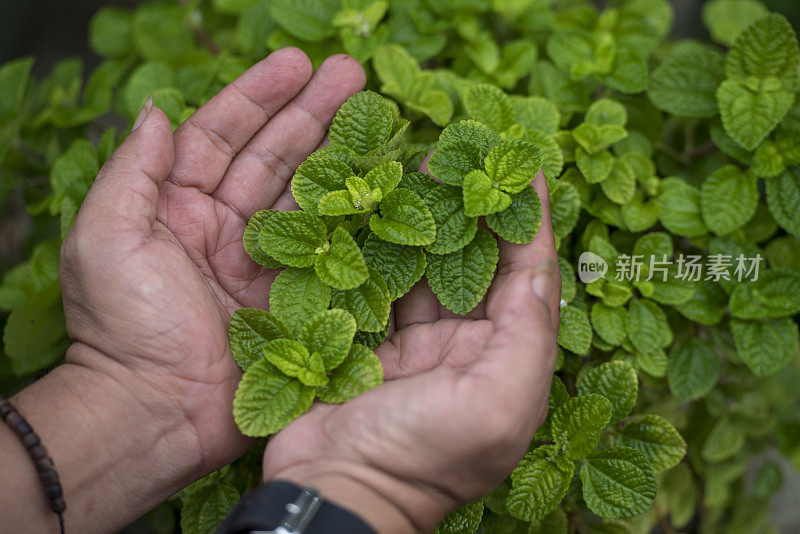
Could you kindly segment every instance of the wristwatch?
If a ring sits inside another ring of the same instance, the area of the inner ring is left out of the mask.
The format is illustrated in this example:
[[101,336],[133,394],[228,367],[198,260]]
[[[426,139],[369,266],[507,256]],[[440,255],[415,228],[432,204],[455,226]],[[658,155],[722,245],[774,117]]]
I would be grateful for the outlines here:
[[347,510],[324,500],[316,489],[304,488],[285,481],[270,481],[247,493],[234,508],[216,533],[219,534],[376,534],[374,530],[358,517]]

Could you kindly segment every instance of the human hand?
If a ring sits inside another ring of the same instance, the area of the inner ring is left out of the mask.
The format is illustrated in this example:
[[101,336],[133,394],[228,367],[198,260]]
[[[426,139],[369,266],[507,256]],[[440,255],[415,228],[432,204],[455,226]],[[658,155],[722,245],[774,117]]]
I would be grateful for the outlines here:
[[159,108],[144,109],[136,127],[99,173],[62,248],[61,278],[68,333],[73,341],[66,360],[111,378],[119,397],[134,400],[126,415],[134,431],[163,427],[180,438],[162,447],[176,464],[171,475],[177,487],[236,458],[249,444],[234,425],[231,406],[241,372],[231,356],[226,327],[232,313],[241,306],[266,307],[265,295],[277,272],[264,269],[252,262],[241,244],[244,228],[251,215],[262,208],[295,209],[287,184],[297,165],[322,142],[332,117],[343,102],[364,85],[364,71],[354,59],[341,55],[328,58],[313,75],[310,60],[297,48],[284,48],[255,65],[191,116],[173,135],[167,116]]
[[342,405],[320,404],[270,439],[265,453],[264,480],[280,479],[317,487],[324,497],[353,510],[380,532],[430,532],[451,509],[487,494],[505,478],[527,450],[535,430],[546,416],[548,394],[555,358],[560,288],[546,183],[541,172],[533,183],[542,201],[543,221],[535,240],[526,246],[500,241],[500,266],[487,298],[467,317],[456,316],[442,307],[423,280],[395,305],[392,336],[376,350],[384,365],[385,383]]

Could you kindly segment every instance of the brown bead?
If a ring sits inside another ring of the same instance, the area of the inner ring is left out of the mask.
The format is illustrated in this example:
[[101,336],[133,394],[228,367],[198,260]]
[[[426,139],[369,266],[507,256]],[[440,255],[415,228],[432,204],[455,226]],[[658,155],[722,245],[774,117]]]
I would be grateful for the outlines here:
[[57,484],[53,484],[45,486],[45,493],[47,497],[51,500],[62,497],[62,489],[60,484],[56,483]]
[[42,459],[47,457],[47,452],[44,446],[38,444],[31,448],[29,452],[34,461],[37,462]]
[[20,424],[24,423],[24,420],[20,414],[16,411],[12,411],[5,417],[6,421],[12,428],[16,430]]
[[58,473],[54,470],[51,469],[40,473],[40,477],[44,485],[48,485],[59,484],[59,478]]
[[66,510],[66,506],[63,497],[59,497],[51,500],[50,501],[51,508],[54,512],[59,514],[64,512]]
[[22,442],[26,449],[30,450],[34,447],[40,444],[40,439],[35,433],[31,432],[22,438]]
[[37,471],[41,473],[47,470],[54,470],[55,466],[50,456],[36,462],[35,465]]
[[17,433],[21,438],[27,435],[34,433],[32,428],[23,417],[21,420],[15,427]]

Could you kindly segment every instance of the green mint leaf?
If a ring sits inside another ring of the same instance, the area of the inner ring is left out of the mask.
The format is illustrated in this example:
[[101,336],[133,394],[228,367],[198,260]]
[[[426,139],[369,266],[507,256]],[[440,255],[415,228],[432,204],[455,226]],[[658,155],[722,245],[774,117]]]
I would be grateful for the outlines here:
[[754,215],[758,204],[759,196],[756,176],[748,172],[743,172],[734,165],[726,165],[709,176],[703,183],[700,196],[703,219],[709,229],[717,235],[727,235],[743,225]]
[[331,144],[345,146],[360,155],[364,155],[384,145],[390,137],[394,120],[394,113],[385,98],[371,91],[362,91],[349,98],[338,111],[331,124],[329,135]]
[[528,130],[523,134],[522,139],[533,144],[539,148],[542,154],[543,162],[543,169],[545,176],[551,178],[560,176],[564,165],[564,154],[554,135],[548,135],[536,130]]
[[729,300],[729,309],[732,316],[741,319],[758,319],[788,317],[800,312],[800,273],[794,270],[771,269],[761,273],[756,281],[739,283],[734,288]]
[[610,423],[617,423],[630,413],[635,405],[638,395],[638,382],[635,369],[628,363],[624,361],[614,361],[603,363],[585,370],[578,376],[578,394],[582,396],[593,394],[601,395],[610,401],[612,408]]
[[649,299],[635,299],[630,303],[627,318],[627,333],[632,344],[640,353],[649,354],[672,343],[673,333],[665,314],[659,305]]
[[280,371],[290,377],[297,377],[305,386],[318,386],[327,383],[324,367],[318,355],[312,363],[311,355],[306,347],[298,341],[281,338],[267,343],[263,350],[264,357]]
[[366,240],[362,249],[363,256],[368,266],[376,270],[385,280],[392,302],[407,293],[416,282],[420,280],[425,271],[426,261],[424,250],[420,247],[409,247],[382,240],[376,235],[372,234]]
[[574,465],[570,459],[559,457],[559,450],[552,445],[537,448],[527,453],[511,473],[512,488],[509,492],[506,503],[508,513],[513,517],[526,521],[537,521],[542,519],[557,506],[566,493],[573,475]]
[[717,99],[723,125],[726,131],[731,138],[748,151],[752,151],[764,140],[783,118],[792,106],[795,99],[794,95],[788,91],[778,90],[769,91],[758,87],[754,89],[742,80],[737,78],[724,81],[720,86],[717,92]]
[[673,6],[666,0],[631,0],[620,6],[614,33],[618,43],[623,49],[627,48],[645,53],[652,51],[664,37],[668,35],[674,19]]
[[331,297],[331,288],[322,282],[313,268],[287,268],[279,274],[270,287],[269,300],[270,311],[278,318],[292,331],[298,330],[309,317],[328,308]]
[[345,162],[328,155],[324,151],[312,153],[297,169],[291,181],[291,188],[294,199],[303,210],[313,215],[318,213],[317,207],[321,200],[329,193],[345,189],[347,178],[353,175],[353,169]]
[[133,17],[131,11],[112,7],[106,7],[99,10],[92,18],[89,29],[89,44],[93,51],[103,57],[116,57],[123,56],[132,50],[133,46],[131,39]]
[[132,38],[139,54],[148,60],[159,61],[178,61],[190,53],[193,45],[193,39],[189,26],[185,22],[186,11],[182,6],[171,4],[159,4],[145,5],[136,10],[133,20]]
[[581,148],[578,148],[575,153],[577,166],[588,184],[600,183],[608,177],[613,169],[615,160],[611,153],[606,150],[593,154],[589,154]]
[[624,127],[628,120],[627,112],[624,106],[619,102],[607,98],[603,98],[596,101],[587,109],[584,122],[600,126],[610,125]]
[[596,74],[607,74],[611,70],[613,59],[613,43],[607,40],[603,43],[595,34],[581,30],[564,28],[553,33],[546,43],[547,54],[561,71],[567,73],[572,80],[579,80],[589,75]]
[[427,253],[427,263],[426,274],[430,287],[444,306],[456,314],[464,315],[474,308],[482,299],[491,283],[499,257],[499,250],[495,238],[487,231],[479,230],[473,240],[463,248],[445,255]]
[[793,92],[800,89],[800,49],[794,30],[786,18],[778,14],[768,14],[758,19],[739,35],[726,56],[725,73],[728,78],[754,78],[763,83],[772,78],[779,80],[779,85],[784,91]]
[[561,121],[561,114],[557,105],[547,99],[537,96],[522,97],[514,95],[510,97],[513,111],[513,117],[516,123],[528,130],[539,132],[548,136],[556,133],[560,127]]
[[[320,199],[315,212],[321,215],[332,216],[336,216],[349,215],[359,213],[364,213],[370,211],[369,209],[358,207],[358,201],[354,200],[354,196],[350,190],[340,190],[336,191],[332,191],[326,194]],[[355,177],[348,178],[348,183],[352,183],[351,179]]]
[[602,517],[613,518],[631,517],[639,514],[650,508],[655,498],[657,485],[653,471],[644,455],[638,450],[627,447],[613,447],[600,451],[587,459],[579,471],[583,487],[583,497],[590,510]]
[[696,188],[679,178],[673,177],[662,180],[657,201],[658,207],[660,211],[659,218],[664,227],[671,233],[686,237],[695,237],[705,234],[708,230],[701,216],[701,206],[700,193]]
[[490,150],[484,161],[486,173],[494,184],[500,189],[509,193],[518,193],[530,184],[542,167],[543,159],[541,152],[535,145],[523,140],[512,140],[510,141],[501,141]]
[[61,288],[58,280],[54,280],[13,309],[7,320],[3,333],[3,341],[5,354],[11,362],[11,368],[18,377],[28,375],[54,364],[63,355],[69,343],[66,334],[65,320],[61,296]]
[[472,534],[476,532],[480,525],[484,510],[484,504],[483,499],[464,505],[449,513],[435,529],[433,534]]
[[473,219],[481,216],[499,212],[504,210],[511,205],[512,199],[510,195],[495,188],[493,182],[485,172],[481,170],[470,171],[464,178],[463,183],[463,200],[464,214],[468,217]]
[[235,360],[242,370],[246,370],[249,366],[263,357],[263,349],[269,342],[279,338],[286,338],[291,337],[289,330],[278,318],[271,313],[263,310],[252,308],[242,308],[234,312],[228,327],[228,334],[232,353]]
[[766,376],[774,373],[788,365],[796,356],[800,348],[798,328],[797,324],[789,318],[767,321],[746,321],[732,318],[730,325],[738,356],[757,376]]
[[366,391],[381,384],[383,380],[383,370],[380,360],[371,350],[363,345],[356,343],[350,348],[349,353],[342,363],[336,367],[330,375],[328,384],[320,388],[317,393],[322,402],[335,403],[345,402]]
[[560,241],[570,234],[577,224],[580,213],[580,198],[577,190],[573,185],[565,181],[559,181],[550,191],[550,201],[551,219],[556,242]]
[[487,226],[505,241],[521,244],[530,243],[535,236],[542,221],[542,211],[540,199],[533,186],[529,185],[520,192],[512,196],[510,207],[498,213],[489,214],[486,218]]
[[263,437],[276,433],[309,409],[315,396],[315,388],[304,385],[297,379],[284,376],[266,357],[250,366],[243,376],[235,395],[233,408],[234,418],[241,432],[247,436]]
[[631,201],[636,191],[637,184],[636,177],[632,168],[622,159],[616,159],[613,164],[608,176],[600,184],[602,190],[608,199],[617,204],[625,205]]
[[493,146],[501,140],[499,134],[490,128],[478,122],[470,120],[466,120],[451,124],[442,131],[435,151],[428,163],[428,168],[433,175],[444,183],[460,186],[465,175],[474,170],[482,169],[482,162]]
[[249,221],[245,229],[243,239],[245,250],[255,262],[264,267],[272,269],[278,268],[283,265],[268,254],[259,246],[259,235],[266,222],[275,210],[262,210],[255,213]]
[[645,201],[641,193],[637,191],[630,202],[622,207],[621,212],[623,221],[628,230],[632,232],[641,232],[650,228],[658,222],[659,216],[659,206],[655,201],[651,200]]
[[602,77],[603,82],[609,86],[623,93],[630,94],[634,94],[642,92],[647,88],[648,74],[648,68],[646,56],[640,52],[625,48],[619,50],[614,58],[610,73]]
[[352,289],[362,284],[369,276],[368,270],[361,251],[352,236],[340,225],[332,233],[330,249],[317,255],[313,266],[322,282],[337,289]]
[[359,331],[378,332],[382,331],[389,317],[391,299],[387,285],[380,273],[374,269],[369,268],[369,278],[361,285],[351,290],[334,290],[331,299],[331,306],[350,312],[356,320]]
[[741,424],[736,421],[731,417],[726,416],[718,420],[712,428],[710,433],[703,444],[701,451],[701,455],[703,459],[709,462],[721,462],[730,458],[737,454],[743,447],[745,443],[745,435]]
[[585,310],[574,306],[566,306],[560,310],[560,323],[558,335],[558,344],[562,347],[576,354],[588,354],[590,348],[592,336],[592,328],[589,319]]
[[432,244],[436,236],[436,226],[433,216],[423,200],[410,190],[396,189],[388,194],[380,204],[380,214],[374,214],[370,217],[369,224],[371,230],[382,239],[398,244],[412,246]]
[[383,330],[379,332],[367,332],[358,330],[354,338],[354,343],[359,343],[373,350],[377,349],[386,339],[388,335],[388,321]]
[[228,514],[240,499],[240,493],[231,485],[224,482],[220,483],[207,485],[190,494],[182,505],[180,527],[183,532],[190,532],[200,534],[214,534]]
[[774,461],[766,461],[759,469],[753,482],[753,493],[756,497],[769,499],[783,486],[783,473],[780,464]]
[[364,177],[364,179],[372,189],[379,188],[383,196],[387,195],[397,187],[403,176],[403,166],[398,162],[394,161],[390,161],[381,164],[370,170]]
[[482,123],[499,132],[503,132],[514,124],[514,115],[510,98],[500,89],[490,84],[476,84],[468,89],[463,98],[463,104],[470,118]]
[[428,194],[440,184],[428,174],[420,172],[411,172],[403,176],[398,187],[411,190],[421,198],[425,199]]
[[[25,94],[26,85],[30,77],[30,72],[34,62],[33,58],[26,57],[7,62],[0,66],[0,117],[6,118],[10,116],[15,116],[19,113]],[[2,145],[0,145],[0,154],[2,151]]]
[[313,265],[319,248],[327,243],[327,229],[321,219],[301,211],[280,211],[272,210],[268,217],[264,217],[264,223],[259,234],[259,245],[264,252],[284,264],[296,267],[307,267]]
[[627,338],[627,311],[623,306],[613,307],[607,305],[601,301],[598,301],[593,304],[590,316],[592,325],[594,330],[602,340],[613,346],[620,346]]
[[777,145],[769,140],[764,140],[756,149],[753,155],[751,168],[750,171],[759,177],[768,178],[774,177],[782,173],[786,168],[786,164],[783,156]]
[[612,145],[627,137],[627,132],[624,127],[610,124],[604,125],[598,125],[587,122],[584,122],[572,130],[572,135],[576,142],[588,153],[593,155],[608,148]]
[[800,238],[800,172],[793,169],[774,178],[766,180],[766,199],[768,208],[777,223],[788,232],[794,236]]
[[670,355],[667,373],[667,378],[670,389],[677,399],[682,402],[700,398],[707,394],[715,386],[721,367],[720,357],[707,341],[695,338],[687,338],[673,345]]
[[453,104],[448,94],[438,88],[434,73],[427,71],[422,71],[416,61],[404,47],[393,44],[380,47],[375,53],[372,63],[378,77],[382,83],[381,91],[392,96],[409,108],[427,115],[435,124],[442,126],[448,123],[453,113]]
[[653,72],[649,81],[647,94],[650,100],[657,108],[674,115],[697,118],[707,118],[715,116],[718,111],[716,95],[717,89],[724,79],[724,63],[720,54],[708,47],[697,45],[674,50]]
[[320,41],[330,36],[334,33],[333,21],[340,4],[339,0],[324,0],[320,1],[310,0],[278,0],[270,3],[270,13],[273,19],[285,30],[293,36],[306,41]]
[[528,526],[528,531],[524,534],[564,534],[568,533],[569,523],[566,513],[560,508],[556,508],[540,520],[531,522]]
[[[433,216],[436,226],[436,237],[433,243],[426,247],[429,252],[436,254],[447,254],[462,248],[472,241],[478,229],[477,220],[474,216],[468,216],[465,212],[464,195],[466,195],[466,187],[463,193],[461,189],[449,185],[435,183],[425,198],[425,202]],[[500,191],[492,190],[503,195]],[[471,171],[474,173],[483,171]]]
[[672,468],[682,460],[686,453],[686,444],[681,436],[669,421],[658,415],[645,414],[625,423],[621,430],[618,441],[619,445],[637,449],[646,457],[653,470],[657,473]]
[[550,429],[557,446],[561,449],[568,458],[575,460],[580,459],[590,454],[598,444],[602,431],[609,422],[612,414],[613,407],[607,398],[601,395],[593,394],[588,394],[566,399],[551,416]]
[[322,359],[324,370],[330,370],[336,368],[347,356],[357,329],[356,320],[349,312],[341,309],[332,309],[320,312],[312,316],[305,323],[297,335],[297,340],[303,344],[312,354],[318,354]]
[[717,324],[722,318],[727,310],[727,306],[728,296],[718,284],[709,281],[705,281],[698,285],[689,300],[675,306],[676,310],[689,319],[704,325],[711,326]]
[[766,8],[760,1],[750,0],[711,0],[703,5],[702,19],[713,40],[726,46],[731,46],[739,35],[753,23],[768,12]]

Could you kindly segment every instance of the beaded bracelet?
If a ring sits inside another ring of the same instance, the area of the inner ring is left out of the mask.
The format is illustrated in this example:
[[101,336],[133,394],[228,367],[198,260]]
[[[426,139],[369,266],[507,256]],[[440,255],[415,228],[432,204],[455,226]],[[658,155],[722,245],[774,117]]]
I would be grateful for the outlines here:
[[61,534],[65,532],[63,515],[66,509],[62,488],[54,463],[41,443],[40,439],[26,420],[7,399],[0,396],[0,416],[11,428],[21,441],[32,459],[43,485],[45,493],[52,510],[58,517]]

